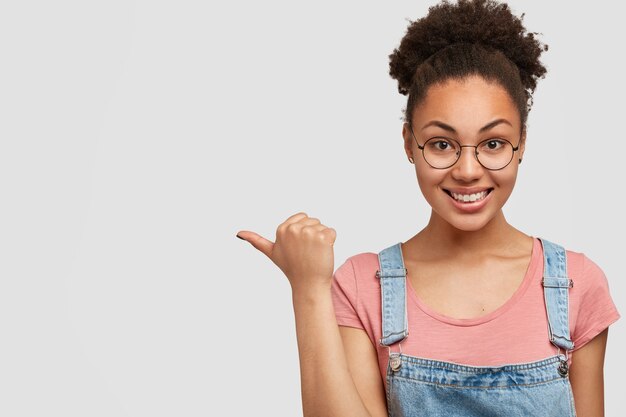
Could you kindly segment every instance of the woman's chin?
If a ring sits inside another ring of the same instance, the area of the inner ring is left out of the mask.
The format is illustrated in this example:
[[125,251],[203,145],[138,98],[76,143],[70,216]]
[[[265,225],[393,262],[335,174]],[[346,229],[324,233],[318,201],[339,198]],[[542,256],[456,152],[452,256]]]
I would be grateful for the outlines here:
[[487,223],[487,222],[468,221],[464,221],[462,222],[458,222],[450,223],[453,227],[459,230],[467,232],[474,232],[479,231],[485,227]]
[[447,213],[439,218],[448,223],[452,227],[461,231],[470,232],[474,232],[479,231],[485,227],[489,222],[493,220],[495,216],[490,216],[486,213],[468,215],[468,214]]

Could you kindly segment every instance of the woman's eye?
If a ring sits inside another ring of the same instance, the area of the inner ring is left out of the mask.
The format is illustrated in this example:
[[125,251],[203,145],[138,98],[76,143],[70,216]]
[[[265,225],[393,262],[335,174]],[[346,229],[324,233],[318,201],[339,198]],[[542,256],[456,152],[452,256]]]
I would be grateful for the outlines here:
[[434,146],[436,150],[445,150],[449,149],[450,145],[450,143],[446,141],[442,140],[438,140],[433,143],[433,147]]
[[484,146],[486,149],[491,151],[500,149],[504,144],[504,141],[496,139],[491,139],[493,140],[489,140],[484,143]]

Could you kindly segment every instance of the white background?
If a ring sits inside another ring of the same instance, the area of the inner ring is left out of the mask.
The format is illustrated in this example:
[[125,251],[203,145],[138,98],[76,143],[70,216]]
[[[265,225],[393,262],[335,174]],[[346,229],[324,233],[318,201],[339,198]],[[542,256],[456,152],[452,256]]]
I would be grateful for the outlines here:
[[[300,379],[290,287],[278,268],[249,244],[234,237],[238,230],[253,230],[273,240],[277,225],[300,210],[336,229],[335,267],[349,256],[406,240],[423,227],[430,214],[402,148],[401,119],[406,100],[388,74],[388,56],[399,43],[409,22],[423,16],[434,2],[240,1],[217,5],[204,1],[77,1],[5,1],[0,8],[0,141],[0,416],[116,416],[301,415]],[[523,23],[551,48],[541,57],[549,72],[539,83],[528,124],[527,149],[516,189],[504,209],[508,220],[517,228],[585,253],[605,270],[617,308],[626,313],[622,237],[626,232],[622,194],[625,181],[623,43],[626,33],[618,3],[606,0],[587,2],[515,0],[510,3],[516,15],[526,12]],[[622,400],[618,386],[626,369],[618,352],[626,350],[622,319],[611,327],[605,365],[606,416],[617,415]]]

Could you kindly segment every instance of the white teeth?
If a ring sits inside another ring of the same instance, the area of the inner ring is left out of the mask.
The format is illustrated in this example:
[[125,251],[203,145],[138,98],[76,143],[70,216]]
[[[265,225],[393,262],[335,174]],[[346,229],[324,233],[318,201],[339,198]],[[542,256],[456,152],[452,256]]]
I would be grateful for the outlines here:
[[485,198],[488,193],[488,191],[486,190],[479,193],[469,194],[463,194],[451,193],[454,198],[455,199],[459,201],[466,202],[473,202],[481,200]]

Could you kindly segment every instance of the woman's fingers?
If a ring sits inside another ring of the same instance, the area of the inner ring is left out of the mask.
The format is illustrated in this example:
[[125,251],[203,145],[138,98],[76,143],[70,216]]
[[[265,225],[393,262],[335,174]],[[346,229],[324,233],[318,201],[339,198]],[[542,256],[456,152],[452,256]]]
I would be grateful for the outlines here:
[[241,231],[236,234],[250,243],[254,247],[271,259],[271,255],[274,243],[267,239],[254,232],[248,231]]
[[304,218],[308,218],[308,216],[306,213],[302,212],[299,212],[287,218],[281,225],[288,225],[288,224],[297,222],[302,219]]
[[324,231],[329,243],[333,246],[336,240],[336,231],[335,229],[330,227],[326,227],[326,228]]
[[324,236],[326,242],[332,245],[336,239],[336,233],[335,229],[328,227],[324,225],[317,219],[310,218],[314,221],[308,222],[305,226],[317,232],[321,232]]
[[282,223],[277,227],[277,231],[276,232],[277,236],[283,233],[288,228],[292,225],[298,223],[300,220],[308,218],[307,214],[303,212],[299,212],[289,217]]

